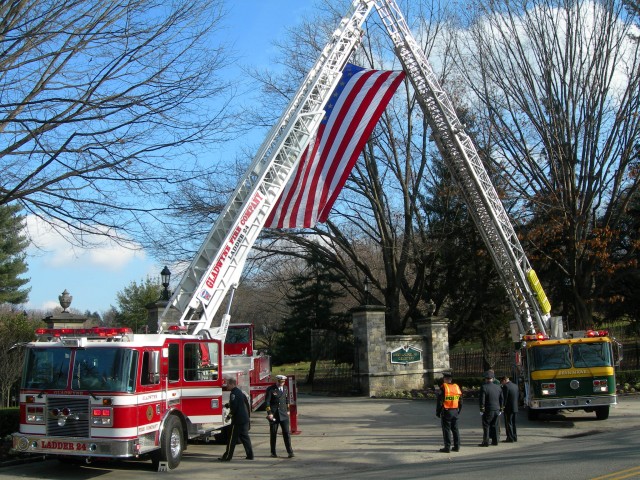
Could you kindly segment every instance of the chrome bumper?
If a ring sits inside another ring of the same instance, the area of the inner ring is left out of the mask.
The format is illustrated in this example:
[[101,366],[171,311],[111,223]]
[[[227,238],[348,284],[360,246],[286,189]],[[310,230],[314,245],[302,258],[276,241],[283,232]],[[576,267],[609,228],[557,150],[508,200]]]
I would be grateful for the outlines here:
[[143,446],[144,440],[140,438],[126,440],[106,439],[93,439],[65,437],[50,437],[13,433],[13,451],[20,453],[26,453],[44,455],[58,455],[115,458],[128,458],[135,457],[156,449],[154,445]]
[[593,397],[558,398],[538,399],[534,399],[530,401],[529,407],[533,409],[579,409],[592,408],[601,406],[616,405],[617,403],[617,396],[595,396]]

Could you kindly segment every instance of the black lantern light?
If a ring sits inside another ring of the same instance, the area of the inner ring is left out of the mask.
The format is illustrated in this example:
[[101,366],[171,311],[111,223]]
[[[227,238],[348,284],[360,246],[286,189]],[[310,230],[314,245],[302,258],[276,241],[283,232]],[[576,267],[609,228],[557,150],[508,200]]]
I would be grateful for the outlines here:
[[161,281],[163,288],[161,299],[164,300],[169,300],[170,297],[168,288],[170,283],[171,273],[167,266],[165,266],[161,272]]

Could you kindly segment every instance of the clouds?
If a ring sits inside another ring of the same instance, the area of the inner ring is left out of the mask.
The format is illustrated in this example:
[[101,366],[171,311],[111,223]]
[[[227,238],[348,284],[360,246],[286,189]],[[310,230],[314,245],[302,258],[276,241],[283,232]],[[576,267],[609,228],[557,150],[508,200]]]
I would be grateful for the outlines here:
[[50,311],[59,306],[58,295],[66,289],[73,295],[72,309],[103,313],[116,303],[116,294],[134,281],[138,282],[148,277],[158,277],[160,269],[137,244],[131,243],[131,248],[125,248],[108,239],[95,236],[87,236],[86,243],[95,247],[85,249],[73,246],[65,240],[64,226],[48,224],[30,214],[26,219],[26,232],[33,243],[27,250],[27,258],[31,290],[26,308]]
[[95,235],[87,235],[87,245],[101,245],[88,249],[84,249],[72,246],[64,237],[64,226],[55,227],[30,214],[26,219],[27,231],[32,243],[28,250],[28,256],[43,256],[42,265],[54,268],[64,266],[68,267],[80,264],[87,266],[94,266],[116,272],[121,270],[135,259],[145,260],[146,256],[145,252],[137,245],[132,243],[130,248],[125,248],[106,238],[100,238]]

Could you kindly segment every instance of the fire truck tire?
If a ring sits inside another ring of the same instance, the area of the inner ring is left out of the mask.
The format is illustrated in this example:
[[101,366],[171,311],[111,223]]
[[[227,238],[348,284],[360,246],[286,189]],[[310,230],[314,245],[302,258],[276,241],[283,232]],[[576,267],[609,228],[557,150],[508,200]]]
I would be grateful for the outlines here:
[[160,439],[160,449],[151,453],[152,464],[156,470],[161,462],[166,462],[169,469],[175,469],[180,464],[184,448],[184,437],[182,423],[175,415],[171,415],[167,420],[163,429]]
[[610,407],[608,406],[603,406],[599,407],[596,407],[595,411],[597,420],[604,420],[608,419]]
[[538,420],[539,413],[538,410],[528,407],[527,410],[527,417],[529,421],[534,421]]

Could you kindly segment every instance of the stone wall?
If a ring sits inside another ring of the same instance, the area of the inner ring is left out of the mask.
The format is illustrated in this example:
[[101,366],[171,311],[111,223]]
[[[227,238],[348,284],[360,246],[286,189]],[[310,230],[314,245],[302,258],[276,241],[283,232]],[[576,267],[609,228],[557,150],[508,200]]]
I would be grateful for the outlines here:
[[[385,307],[364,305],[352,311],[354,336],[356,341],[356,357],[354,361],[354,383],[362,394],[373,397],[389,391],[416,390],[423,390],[433,385],[436,378],[441,377],[442,372],[449,369],[448,326],[446,319],[431,317],[418,323],[418,335],[387,336],[385,328]],[[421,351],[422,361],[406,363],[392,363],[391,358],[392,352],[408,348]]]

